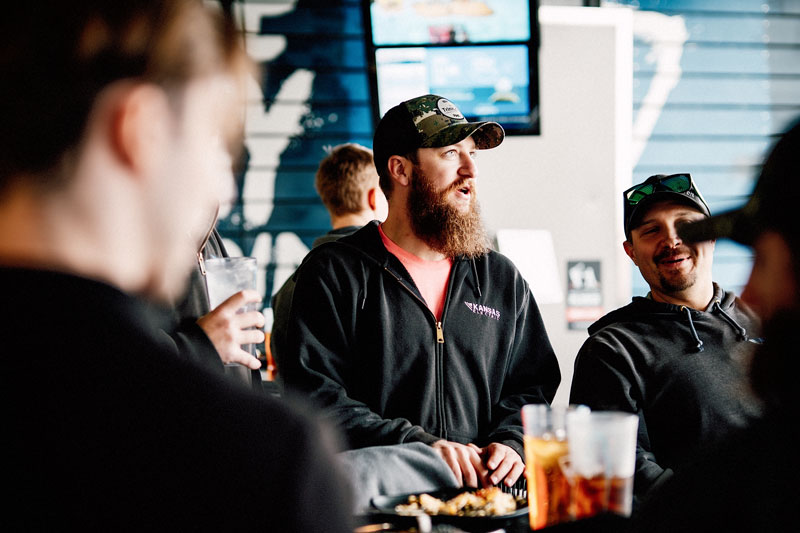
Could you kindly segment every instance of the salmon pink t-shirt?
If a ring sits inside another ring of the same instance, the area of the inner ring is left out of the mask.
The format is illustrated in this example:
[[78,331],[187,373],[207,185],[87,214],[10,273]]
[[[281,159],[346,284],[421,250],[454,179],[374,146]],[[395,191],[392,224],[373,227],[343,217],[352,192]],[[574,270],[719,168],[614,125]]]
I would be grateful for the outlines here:
[[426,260],[418,257],[408,252],[389,239],[383,231],[381,226],[379,226],[380,235],[384,245],[388,251],[397,257],[409,273],[425,301],[437,320],[441,320],[446,294],[448,281],[453,262],[451,258],[435,261]]

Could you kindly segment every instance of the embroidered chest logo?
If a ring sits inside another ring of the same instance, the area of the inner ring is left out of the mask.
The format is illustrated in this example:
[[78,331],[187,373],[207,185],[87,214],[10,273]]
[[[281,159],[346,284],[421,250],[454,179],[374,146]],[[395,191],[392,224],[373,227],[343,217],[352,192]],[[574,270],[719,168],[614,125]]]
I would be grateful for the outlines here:
[[465,304],[473,313],[481,315],[486,316],[495,320],[499,320],[500,316],[500,312],[493,308],[486,306],[480,304],[467,302],[465,300]]

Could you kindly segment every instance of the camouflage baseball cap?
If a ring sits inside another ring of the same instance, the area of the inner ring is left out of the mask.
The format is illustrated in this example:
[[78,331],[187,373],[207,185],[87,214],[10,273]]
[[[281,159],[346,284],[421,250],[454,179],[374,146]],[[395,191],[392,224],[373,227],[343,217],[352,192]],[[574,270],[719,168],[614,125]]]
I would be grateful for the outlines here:
[[378,169],[385,168],[391,155],[405,155],[419,148],[448,146],[459,142],[470,136],[474,139],[477,149],[490,149],[496,147],[503,141],[505,133],[502,127],[494,122],[468,122],[458,108],[449,100],[440,96],[429,94],[403,102],[392,108],[386,113],[377,126],[373,141],[373,148],[375,164]]

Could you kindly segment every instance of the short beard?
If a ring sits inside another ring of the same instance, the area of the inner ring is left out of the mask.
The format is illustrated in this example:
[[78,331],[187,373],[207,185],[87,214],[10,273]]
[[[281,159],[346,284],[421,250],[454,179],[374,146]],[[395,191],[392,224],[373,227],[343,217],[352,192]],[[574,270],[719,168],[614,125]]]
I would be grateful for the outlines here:
[[690,274],[675,281],[668,279],[662,275],[659,276],[661,287],[663,291],[669,294],[674,294],[679,293],[691,287],[695,284],[697,277],[696,272],[691,272]]
[[418,165],[413,164],[408,202],[409,215],[412,231],[432,249],[450,258],[460,257],[473,258],[485,254],[490,250],[489,239],[480,218],[480,212],[474,189],[471,191],[470,206],[466,213],[462,213],[448,202],[448,196],[452,191],[461,187],[466,180],[459,180],[443,191],[437,191]]

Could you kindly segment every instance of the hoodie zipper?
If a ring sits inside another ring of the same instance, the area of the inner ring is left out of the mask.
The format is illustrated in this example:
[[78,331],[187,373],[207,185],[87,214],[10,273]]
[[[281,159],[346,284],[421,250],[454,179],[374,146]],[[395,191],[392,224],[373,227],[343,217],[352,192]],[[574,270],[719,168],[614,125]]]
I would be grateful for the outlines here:
[[217,222],[219,214],[219,205],[217,205],[212,222],[202,242],[200,247],[197,252],[198,263],[202,277],[206,277],[207,275],[203,253],[213,232]]
[[[197,258],[201,274],[204,278],[207,275],[205,267],[204,256],[203,258],[202,248],[201,250],[197,252]],[[203,249],[206,246],[204,245]]]
[[[443,379],[444,375],[443,362],[444,341],[443,326],[443,321],[438,321],[426,302],[407,286],[400,277],[384,265],[383,269],[389,274],[413,297],[422,305],[430,317],[435,328],[436,337],[436,341],[434,345],[435,366],[436,372],[435,380],[436,384],[436,398],[437,416],[442,433],[441,438],[448,440],[448,433],[444,413],[444,386]],[[448,286],[442,316],[445,316],[452,286],[451,282],[454,274],[452,269],[448,281]]]

